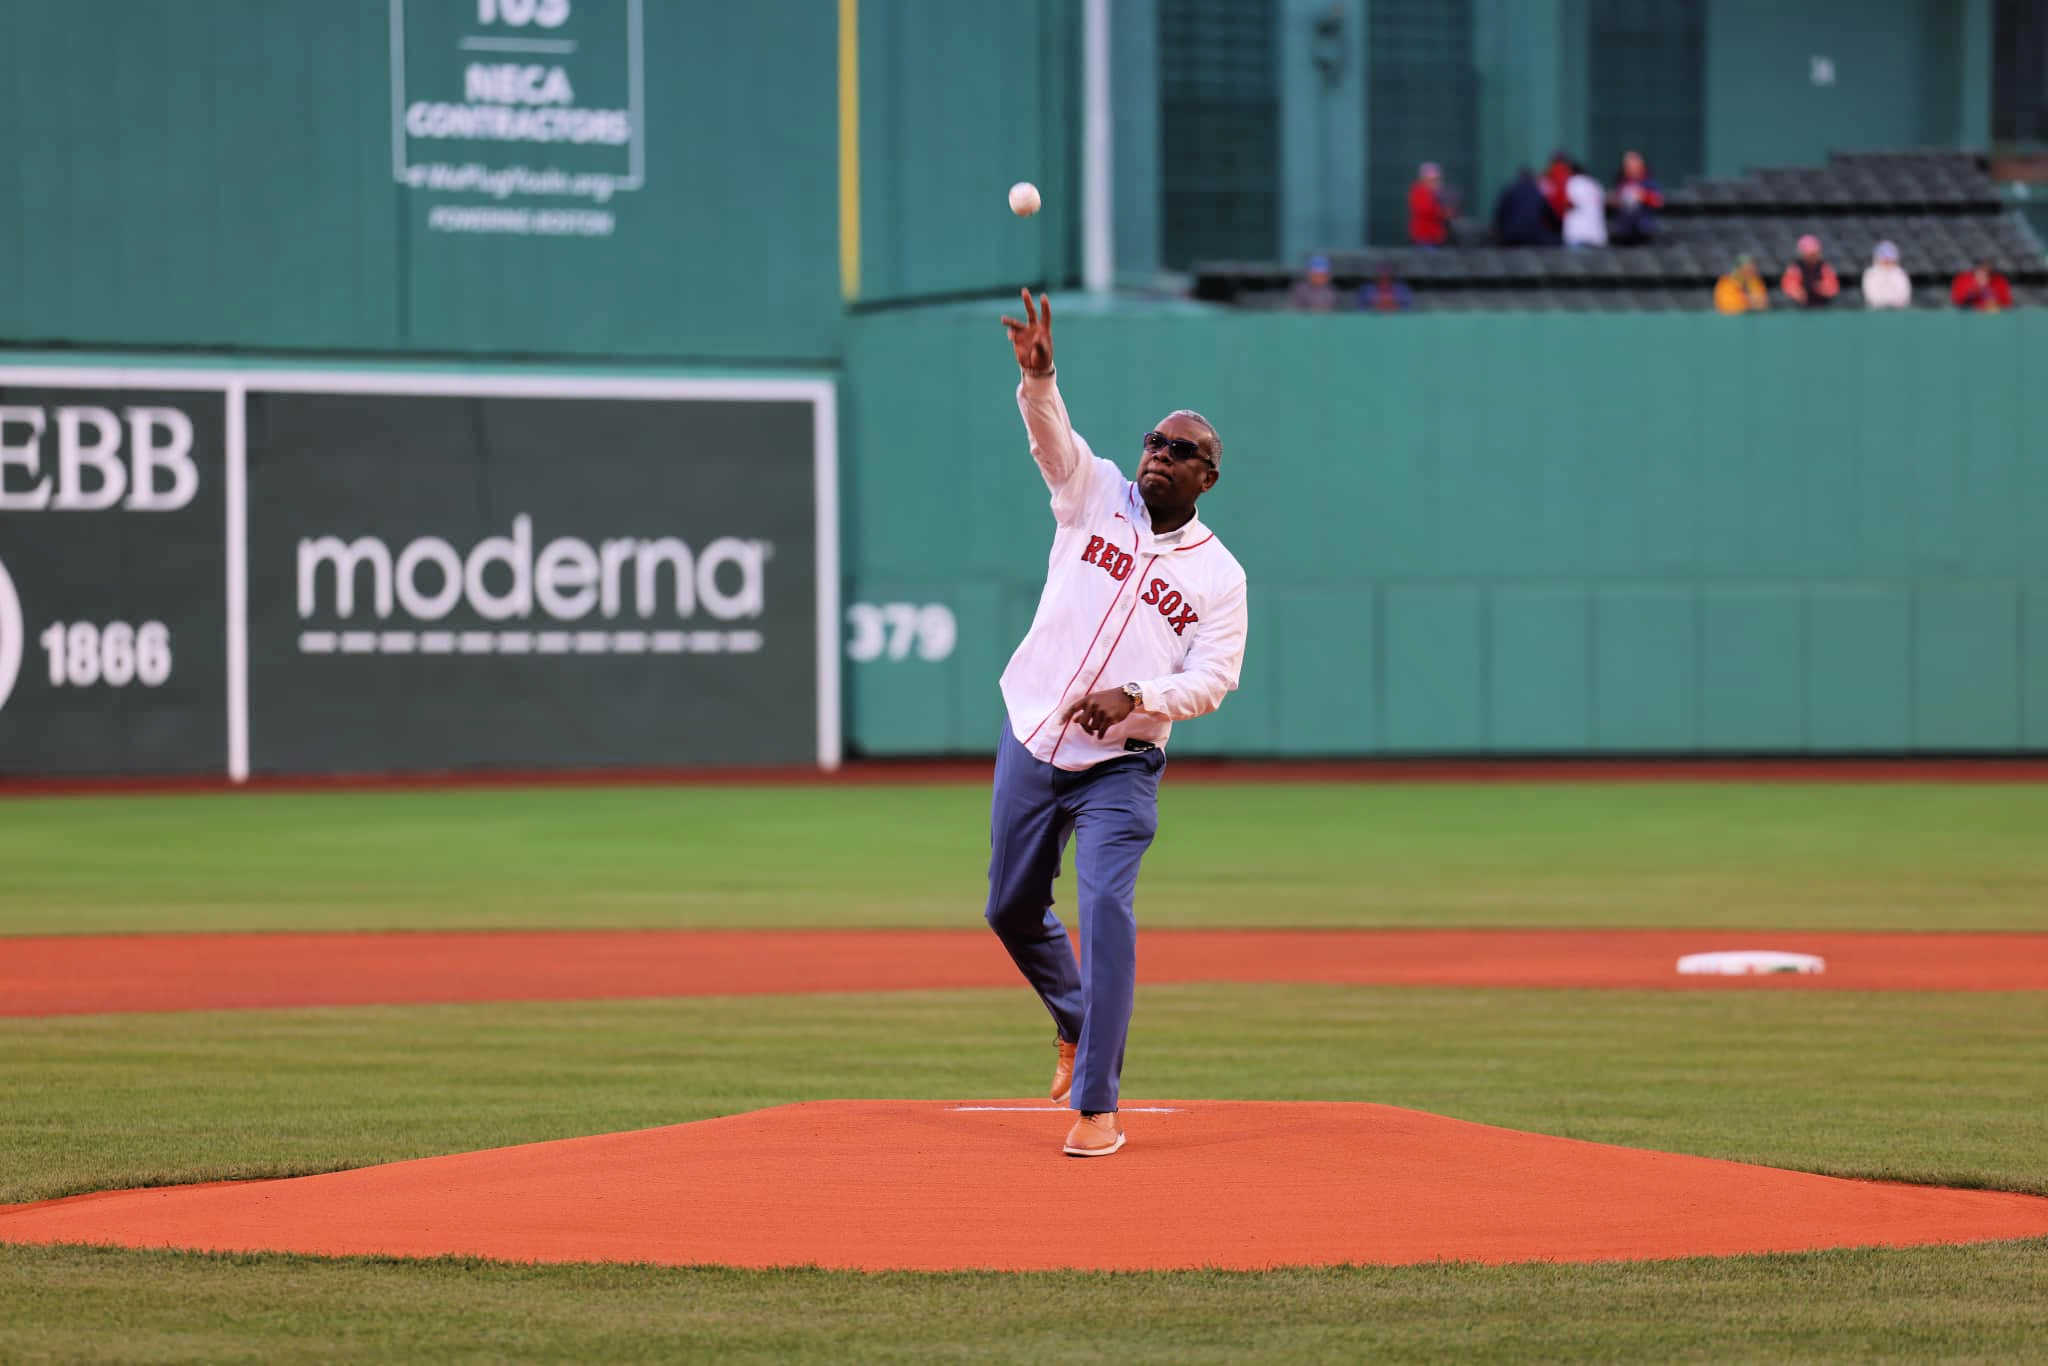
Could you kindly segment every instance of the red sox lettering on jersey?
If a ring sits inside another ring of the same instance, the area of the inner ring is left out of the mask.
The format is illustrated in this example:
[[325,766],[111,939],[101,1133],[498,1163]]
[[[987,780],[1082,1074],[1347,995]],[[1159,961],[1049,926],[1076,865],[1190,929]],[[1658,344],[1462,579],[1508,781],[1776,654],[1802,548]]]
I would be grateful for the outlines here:
[[[1192,606],[1184,606],[1183,594],[1162,579],[1154,578],[1148,584],[1139,599],[1141,603],[1158,607],[1161,614],[1168,617],[1176,635],[1184,634],[1186,627],[1198,621],[1199,617]],[[1082,561],[1095,564],[1120,582],[1128,578],[1135,564],[1133,557],[1110,546],[1103,536],[1091,536],[1082,554]]]
[[[1165,745],[1173,722],[1207,714],[1238,684],[1247,632],[1245,571],[1198,516],[1174,531],[1157,536],[1136,485],[1112,462],[1096,457],[1071,425],[1053,378],[1025,376],[1018,391],[1033,455],[1049,488],[1056,527],[1045,586],[1030,630],[1010,660],[1000,682],[1011,726],[1019,740],[1040,760],[1074,771],[1124,753],[1127,739]],[[1067,709],[1086,693],[1137,682],[1144,705],[1100,738],[1061,721]]]

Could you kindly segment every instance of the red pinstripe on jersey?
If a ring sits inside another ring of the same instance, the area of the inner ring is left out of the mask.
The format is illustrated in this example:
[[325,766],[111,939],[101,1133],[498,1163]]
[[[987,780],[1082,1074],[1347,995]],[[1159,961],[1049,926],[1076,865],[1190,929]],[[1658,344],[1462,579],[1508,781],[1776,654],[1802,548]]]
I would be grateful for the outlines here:
[[[1088,693],[1094,691],[1095,686],[1106,671],[1108,664],[1113,658],[1117,647],[1120,643],[1138,604],[1138,596],[1134,593],[1132,604],[1118,633],[1097,672],[1083,691],[1084,696]],[[1046,762],[1050,763],[1056,757],[1060,746],[1063,742],[1068,729],[1071,725],[1071,719],[1063,727]],[[1155,553],[1147,562],[1145,568],[1147,572],[1155,565],[1159,555]],[[1133,579],[1142,579],[1142,574],[1133,575]],[[1064,705],[1064,689],[1062,695],[1062,702]],[[1069,679],[1069,687],[1073,680]]]
[[[1097,627],[1082,655],[1077,663],[1075,670],[1061,690],[1060,697],[1061,701],[1036,725],[1030,735],[1024,738],[1023,744],[1028,748],[1031,742],[1051,717],[1058,712],[1065,703],[1066,691],[1070,688],[1084,666],[1087,658],[1092,651],[1093,646],[1099,638],[1101,632],[1121,595],[1122,588],[1120,582]],[[1135,554],[1138,542],[1138,536],[1135,528],[1132,528],[1132,550]],[[1136,594],[1134,589],[1133,604],[1133,611],[1136,604]],[[1148,570],[1151,563],[1156,561],[1156,554],[1152,562],[1148,562]],[[1121,640],[1121,630],[1117,639]],[[1054,748],[1057,752],[1057,741]],[[1062,739],[1065,734],[1062,730]],[[1138,578],[1134,574],[1133,579]]]

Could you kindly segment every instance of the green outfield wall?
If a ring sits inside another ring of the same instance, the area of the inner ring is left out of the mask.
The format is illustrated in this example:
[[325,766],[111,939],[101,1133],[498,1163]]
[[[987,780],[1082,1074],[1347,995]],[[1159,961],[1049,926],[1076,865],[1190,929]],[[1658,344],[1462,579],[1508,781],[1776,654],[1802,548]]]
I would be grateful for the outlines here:
[[[0,333],[9,343],[808,364],[837,358],[844,298],[878,302],[993,290],[1011,281],[1059,282],[1076,272],[1078,0],[1035,0],[993,8],[892,1],[761,0],[744,4],[626,0],[200,0],[170,7],[122,0],[20,0],[0,16],[0,70],[9,88],[15,137],[0,167]],[[1048,210],[1030,224],[1004,213],[1005,191],[1018,178],[1040,183]],[[859,134],[850,156],[839,146],[842,113]]]
[[[2026,312],[1997,316],[1426,315],[1396,319],[1257,316],[1171,307],[1097,312],[1055,300],[1061,378],[1078,430],[1130,469],[1140,433],[1172,407],[1194,406],[1214,418],[1226,441],[1223,477],[1204,514],[1246,566],[1252,584],[1250,650],[1242,687],[1218,715],[1179,729],[1181,753],[1618,753],[1962,751],[2048,748],[2048,464],[2048,394],[2034,376],[2048,356],[2048,318]],[[903,632],[847,666],[847,737],[854,751],[877,754],[986,749],[999,719],[995,677],[1032,616],[1051,526],[1012,397],[1015,373],[990,303],[861,318],[850,324],[842,415],[848,610],[894,604]],[[912,615],[939,603],[958,625],[942,654]]]
[[165,6],[121,0],[21,0],[0,21],[13,137],[0,166],[0,335],[17,344],[813,361],[837,355],[841,312],[837,176],[837,19],[830,6],[798,0],[716,5],[637,0],[206,0]]
[[[855,299],[868,303],[987,291],[1015,282],[1060,282],[1078,274],[1079,126],[1079,0],[1039,0],[995,6],[931,4],[926,0],[860,0],[855,14],[859,52],[859,162],[855,169],[861,225]],[[1037,220],[1017,220],[1004,211],[1008,187],[1020,179],[1038,184],[1047,207]]]
[[[994,679],[1029,619],[1043,571],[1047,516],[1009,392],[1015,375],[994,319],[1017,284],[1073,282],[1079,262],[1079,0],[948,6],[932,0],[206,0],[26,0],[0,7],[0,59],[14,135],[0,169],[0,345],[41,365],[537,373],[572,390],[589,377],[822,381],[814,412],[838,410],[847,747],[872,754],[986,750],[998,719]],[[1211,518],[1251,571],[1255,627],[1242,693],[1175,742],[1185,751],[1334,754],[2048,749],[2048,464],[2028,438],[2048,414],[2030,371],[2048,347],[2037,315],[1292,317],[1060,300],[1061,363],[1080,428],[1127,463],[1139,432],[1176,405],[1209,411],[1230,443]],[[1637,140],[1670,175],[1812,160],[1854,144],[1984,144],[1995,11],[1989,0],[1821,0],[1782,13],[1755,0],[1118,1],[1113,14],[1115,237],[1121,276],[1147,282],[1204,217],[1253,225],[1236,254],[1262,258],[1358,240],[1425,157],[1448,164],[1478,211],[1514,166],[1564,144],[1603,161]],[[243,449],[262,527],[266,409],[253,382],[45,377],[0,406],[0,558],[22,579],[0,647],[18,738],[47,735],[36,714],[127,744],[84,768],[158,771],[235,746],[217,694],[240,687],[226,608],[185,624],[117,584],[169,593],[162,556],[225,590],[224,571],[188,547],[238,545],[220,486]],[[821,586],[775,606],[833,629],[829,417],[818,416],[815,558],[785,554],[771,576],[823,565]],[[402,515],[420,504],[419,477],[371,412],[349,468]],[[522,491],[516,506],[476,499],[479,521],[395,528],[392,536],[507,540],[550,499]],[[595,545],[737,531],[640,525],[627,495],[573,532]],[[606,453],[568,424],[532,467],[575,481]],[[745,501],[746,444],[715,443],[698,464]],[[300,635],[335,636],[335,671],[374,656],[344,621],[304,619]],[[632,622],[593,640],[636,661],[656,637],[697,638]],[[299,763],[258,705],[249,764]],[[1047,208],[1028,222],[1002,210],[1010,181],[1036,180]],[[751,625],[703,646],[770,660]],[[503,472],[487,450],[465,468],[482,489]],[[809,662],[830,711],[829,643]],[[245,625],[264,631],[258,563]]]
[[[809,365],[841,355],[842,303],[888,304],[1074,280],[1080,260],[1080,0],[949,6],[928,0],[355,0],[21,0],[0,8],[0,60],[16,136],[0,166],[0,335],[7,343]],[[1422,159],[1444,164],[1467,213],[1482,219],[1516,167],[1566,147],[1606,176],[1623,147],[1640,146],[1666,179],[1822,160],[1830,150],[1887,145],[1983,146],[1988,138],[1994,7],[1985,0],[1571,0],[1119,0],[1112,15],[1113,231],[1119,275],[1140,282],[1199,256],[1263,259],[1402,236],[1406,185]],[[1003,191],[1017,178],[1038,182],[1047,208],[1028,224],[1002,213]]]

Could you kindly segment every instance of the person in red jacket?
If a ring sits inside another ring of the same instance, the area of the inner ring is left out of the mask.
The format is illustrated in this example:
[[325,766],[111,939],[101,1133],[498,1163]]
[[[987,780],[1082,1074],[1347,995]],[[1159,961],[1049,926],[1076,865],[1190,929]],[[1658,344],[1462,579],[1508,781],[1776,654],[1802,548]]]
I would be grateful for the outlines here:
[[1451,215],[1443,192],[1441,170],[1435,162],[1421,164],[1417,178],[1408,192],[1409,236],[1414,244],[1429,247],[1443,246],[1448,240]]
[[1958,273],[1952,282],[1951,297],[1955,306],[1969,310],[1993,312],[2011,308],[2013,302],[2008,279],[1995,270],[1987,258],[1978,262],[1974,269]]
[[1557,223],[1561,225],[1571,206],[1567,186],[1573,172],[1574,160],[1562,150],[1554,152],[1539,183],[1546,201]]

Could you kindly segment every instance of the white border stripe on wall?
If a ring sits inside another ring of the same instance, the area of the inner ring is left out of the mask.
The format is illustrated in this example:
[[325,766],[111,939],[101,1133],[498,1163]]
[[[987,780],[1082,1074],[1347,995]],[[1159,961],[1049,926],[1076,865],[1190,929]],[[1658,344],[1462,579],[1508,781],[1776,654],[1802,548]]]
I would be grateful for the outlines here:
[[250,772],[247,623],[246,386],[232,381],[225,390],[225,477],[226,641],[227,767],[231,782],[247,782]]
[[392,108],[391,123],[393,178],[403,182],[406,174],[406,154],[404,127],[404,113],[406,77],[403,0],[393,0],[388,9]]
[[815,498],[815,544],[817,619],[817,740],[819,765],[828,771],[838,769],[842,755],[840,675],[840,567],[836,435],[837,431],[836,392],[828,385],[814,405]]
[[[0,361],[0,382],[26,386],[163,388],[221,392],[225,405],[228,770],[231,780],[245,781],[251,769],[248,715],[247,600],[246,407],[248,391],[447,396],[581,397],[808,402],[813,408],[816,562],[816,612],[817,764],[836,770],[843,758],[839,652],[839,525],[836,384],[820,378],[607,378],[557,374],[276,370],[241,368],[8,365]],[[549,641],[535,641],[544,654]]]

